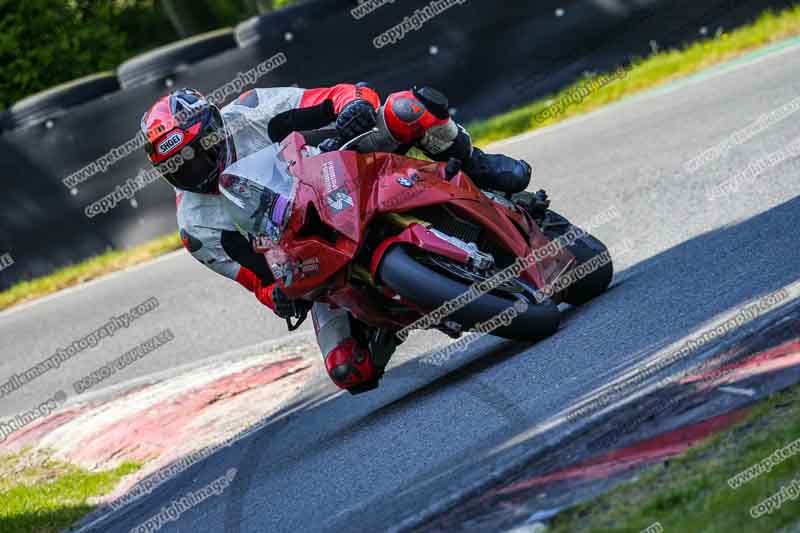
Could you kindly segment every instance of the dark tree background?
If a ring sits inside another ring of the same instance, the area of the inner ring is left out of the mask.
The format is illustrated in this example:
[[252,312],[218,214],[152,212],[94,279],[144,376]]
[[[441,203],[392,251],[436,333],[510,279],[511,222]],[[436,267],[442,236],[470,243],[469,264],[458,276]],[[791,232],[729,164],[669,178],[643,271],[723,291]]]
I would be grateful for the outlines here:
[[113,70],[123,61],[147,50],[202,32],[233,25],[251,16],[282,7],[298,0],[0,0],[0,110],[29,95],[71,80],[94,73]]

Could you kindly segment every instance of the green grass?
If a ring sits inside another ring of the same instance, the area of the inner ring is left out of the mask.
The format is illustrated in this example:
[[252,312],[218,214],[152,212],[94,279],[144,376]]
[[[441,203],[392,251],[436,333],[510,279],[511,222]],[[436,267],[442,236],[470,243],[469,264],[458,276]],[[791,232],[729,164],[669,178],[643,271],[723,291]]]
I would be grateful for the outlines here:
[[590,94],[581,102],[566,108],[565,112],[542,122],[536,120],[537,115],[545,109],[548,101],[557,101],[579,85],[591,79],[580,80],[560,92],[488,120],[470,124],[468,128],[477,144],[482,145],[563,121],[567,118],[595,110],[626,97],[702,70],[763,46],[800,34],[800,5],[777,13],[766,11],[753,23],[717,37],[694,43],[680,50],[667,50],[636,61],[626,76],[611,83]]
[[175,233],[126,250],[112,250],[70,266],[57,270],[51,274],[30,280],[17,283],[8,289],[0,292],[0,310],[5,309],[17,304],[44,296],[58,291],[152,259],[174,250],[181,248],[182,244],[179,235]]
[[[642,91],[694,73],[763,46],[800,34],[800,6],[777,13],[766,12],[752,24],[723,35],[690,45],[681,50],[668,50],[635,62],[627,75],[591,93],[579,103],[566,108],[564,112],[539,123],[535,117],[547,107],[549,101],[556,101],[577,86],[590,80],[580,80],[563,91],[488,120],[470,124],[469,128],[477,145],[483,145],[552,124],[573,116],[589,112]],[[145,261],[181,247],[177,233],[128,250],[110,252],[34,280],[18,284],[0,293],[0,310],[13,306]]]
[[95,508],[88,499],[106,494],[114,489],[122,477],[139,469],[141,464],[126,463],[111,471],[91,472],[75,466],[52,460],[45,454],[22,453],[0,458],[0,530],[4,533],[54,533],[70,526]]
[[728,486],[727,480],[800,437],[800,386],[760,403],[744,421],[664,465],[655,466],[645,470],[636,480],[619,486],[605,495],[558,515],[551,524],[550,533],[560,533],[588,531],[637,532],[658,521],[666,531],[724,533],[739,531],[771,533],[800,521],[800,500],[784,502],[781,508],[756,520],[749,515],[749,509],[781,489],[782,485],[800,476],[800,454],[790,458],[766,473],[734,490]]

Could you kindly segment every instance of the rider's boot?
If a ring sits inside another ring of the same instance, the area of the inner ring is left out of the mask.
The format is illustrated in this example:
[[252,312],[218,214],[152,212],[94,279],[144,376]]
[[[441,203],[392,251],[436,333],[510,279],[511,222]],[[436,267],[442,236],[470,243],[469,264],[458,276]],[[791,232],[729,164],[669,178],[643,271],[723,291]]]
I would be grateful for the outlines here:
[[512,201],[538,221],[544,221],[550,202],[545,191],[541,190],[534,193],[525,190],[530,182],[532,171],[531,167],[525,160],[517,160],[501,154],[493,155],[487,154],[475,147],[472,155],[462,168],[480,188],[504,192]]
[[487,154],[475,146],[471,154],[464,162],[463,170],[479,188],[499,191],[511,194],[524,191],[530,182],[532,171],[531,167],[525,160],[517,160],[501,154]]

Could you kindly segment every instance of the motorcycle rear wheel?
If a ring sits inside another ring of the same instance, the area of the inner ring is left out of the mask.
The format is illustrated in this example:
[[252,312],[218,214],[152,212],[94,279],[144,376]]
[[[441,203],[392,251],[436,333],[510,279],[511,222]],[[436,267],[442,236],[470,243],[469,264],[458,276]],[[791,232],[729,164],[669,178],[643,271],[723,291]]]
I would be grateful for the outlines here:
[[[600,267],[592,270],[586,275],[578,279],[567,287],[562,297],[564,302],[574,306],[580,306],[599,296],[606,291],[612,280],[614,271],[613,260],[609,257],[609,261],[602,263]],[[607,246],[594,236],[584,231],[585,235],[566,248],[577,259],[573,268],[575,272],[580,265],[589,264],[592,260],[608,252]],[[557,223],[544,231],[545,235],[552,240],[554,240],[570,231],[574,226],[564,217],[553,211],[548,211],[548,217]]]

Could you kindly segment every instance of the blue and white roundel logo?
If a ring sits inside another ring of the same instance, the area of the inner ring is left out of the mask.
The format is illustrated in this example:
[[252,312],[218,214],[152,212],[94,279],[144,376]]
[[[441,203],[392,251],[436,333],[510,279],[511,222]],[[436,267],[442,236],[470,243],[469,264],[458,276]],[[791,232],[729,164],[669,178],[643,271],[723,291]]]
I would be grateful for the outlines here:
[[158,144],[157,150],[159,154],[164,155],[169,153],[176,149],[182,142],[184,137],[182,132],[176,131],[163,140],[162,142]]

